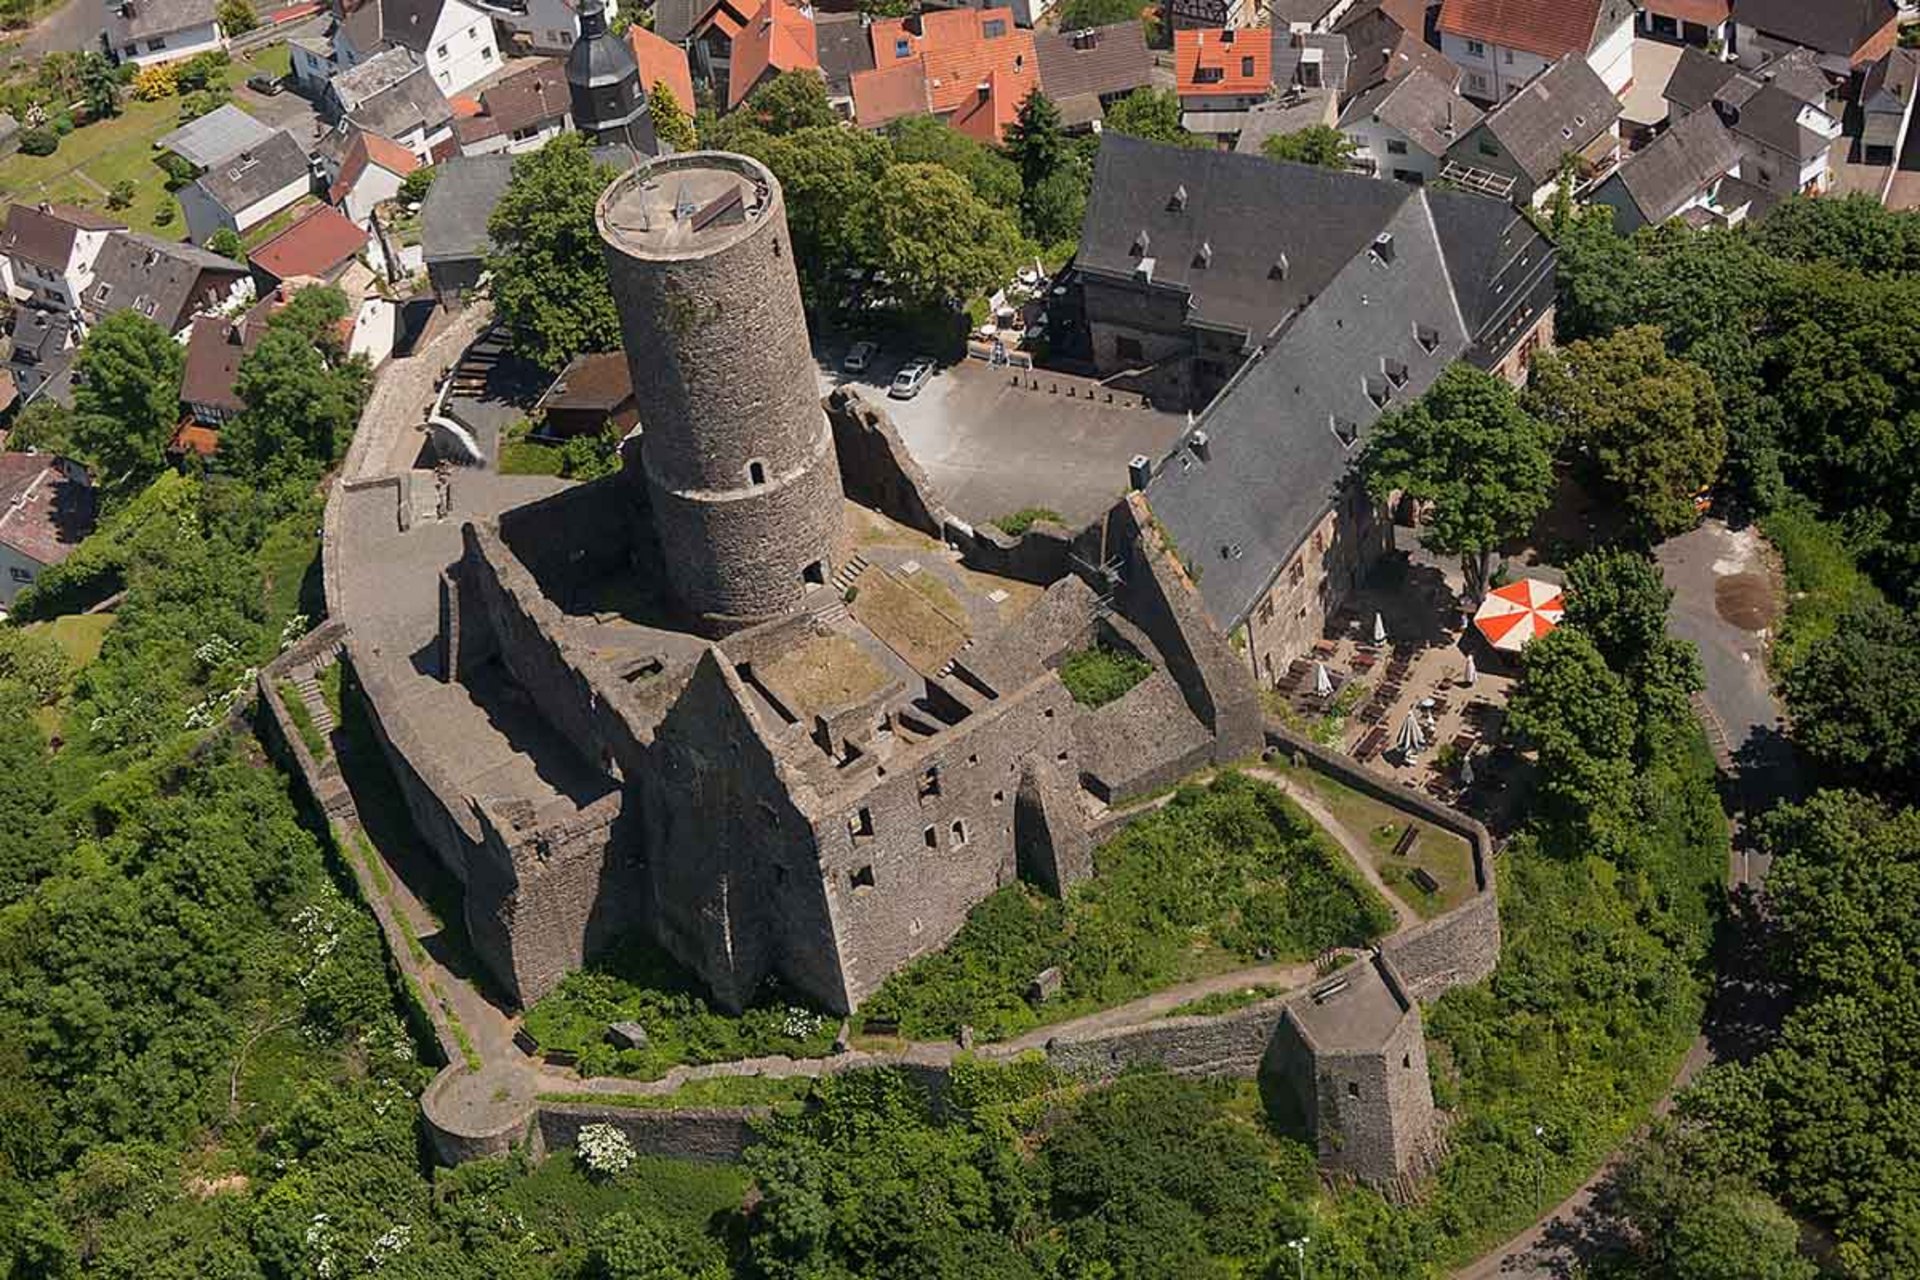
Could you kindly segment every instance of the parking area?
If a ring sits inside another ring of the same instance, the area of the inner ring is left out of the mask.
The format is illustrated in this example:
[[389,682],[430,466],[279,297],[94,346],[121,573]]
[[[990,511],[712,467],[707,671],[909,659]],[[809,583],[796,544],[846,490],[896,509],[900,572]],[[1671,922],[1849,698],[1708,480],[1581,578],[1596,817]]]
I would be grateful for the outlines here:
[[972,359],[941,367],[912,400],[889,399],[886,390],[896,372],[914,353],[882,351],[863,374],[841,372],[843,347],[822,357],[823,390],[850,381],[891,414],[905,444],[939,488],[949,508],[976,525],[1031,507],[1051,508],[1076,527],[1094,518],[1127,488],[1127,461],[1138,453],[1157,458],[1185,432],[1186,416],[1142,407],[1136,395],[1108,391],[1086,379],[1038,371],[1017,371]]

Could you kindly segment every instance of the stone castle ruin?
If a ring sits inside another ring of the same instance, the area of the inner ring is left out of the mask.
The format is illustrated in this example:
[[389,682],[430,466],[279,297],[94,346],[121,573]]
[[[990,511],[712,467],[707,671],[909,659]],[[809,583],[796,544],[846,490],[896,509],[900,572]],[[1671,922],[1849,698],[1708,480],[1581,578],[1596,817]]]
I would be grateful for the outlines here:
[[[1250,673],[1207,619],[1197,592],[1134,493],[1078,536],[1045,526],[1015,541],[948,516],[883,416],[842,391],[822,407],[778,181],[751,158],[699,151],[644,162],[606,190],[596,212],[643,427],[626,440],[618,473],[464,525],[459,557],[441,572],[438,635],[414,654],[405,692],[369,662],[362,685],[417,828],[461,885],[466,931],[489,974],[512,1000],[529,1004],[594,955],[632,936],[654,942],[706,983],[718,1005],[737,1010],[770,980],[831,1011],[851,1012],[901,965],[948,942],[977,902],[1020,877],[1056,894],[1091,873],[1091,846],[1126,820],[1115,807],[1209,765],[1248,758],[1268,743]],[[1489,971],[1498,943],[1488,870],[1471,955],[1437,933],[1406,952],[1407,981],[1384,959],[1348,970],[1338,989],[1245,1031],[1254,1060],[1278,1054],[1308,1092],[1318,1132],[1346,1132],[1347,1167],[1372,1177],[1404,1175],[1433,1124],[1416,1000]],[[1152,675],[1100,709],[1075,703],[1056,671],[1065,655],[1098,643],[1145,658]]]

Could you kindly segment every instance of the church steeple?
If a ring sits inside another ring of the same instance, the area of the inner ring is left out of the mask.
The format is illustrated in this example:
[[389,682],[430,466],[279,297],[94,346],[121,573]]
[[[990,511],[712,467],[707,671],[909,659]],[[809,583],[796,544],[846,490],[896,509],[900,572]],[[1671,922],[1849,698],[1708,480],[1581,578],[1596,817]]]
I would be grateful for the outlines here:
[[660,151],[648,112],[647,95],[628,42],[609,33],[604,0],[580,0],[580,33],[565,62],[575,127],[595,145],[623,145],[640,155],[653,156]]

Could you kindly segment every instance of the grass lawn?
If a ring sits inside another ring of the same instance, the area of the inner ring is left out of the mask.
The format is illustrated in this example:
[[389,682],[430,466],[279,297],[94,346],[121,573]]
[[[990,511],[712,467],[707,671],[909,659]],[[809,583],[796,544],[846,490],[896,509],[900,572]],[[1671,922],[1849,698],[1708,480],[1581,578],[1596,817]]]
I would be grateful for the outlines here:
[[[165,227],[156,222],[156,215],[169,198],[164,175],[155,163],[154,141],[178,126],[181,99],[175,96],[151,103],[125,98],[120,116],[79,127],[62,139],[54,154],[40,158],[17,153],[0,161],[0,197],[24,202],[44,199],[80,204],[105,211],[106,193],[117,181],[132,180],[138,188],[131,207],[118,212],[134,230],[151,232],[166,238],[184,237],[185,221],[177,216]],[[290,62],[290,53],[283,44],[233,63],[225,72],[226,83],[236,85],[261,70],[283,75]]]
[[[1407,853],[1397,856],[1392,853],[1410,819],[1402,812],[1309,768],[1295,768],[1276,759],[1272,767],[1313,794],[1355,841],[1370,850],[1376,871],[1397,896],[1423,918],[1432,918],[1466,902],[1475,892],[1471,848],[1466,839],[1423,822],[1416,823],[1419,833]],[[1425,869],[1441,886],[1438,892],[1428,893],[1411,881],[1414,868]]]
[[1849,607],[1879,598],[1879,591],[1857,567],[1836,526],[1821,521],[1806,503],[1791,503],[1763,518],[1760,528],[1781,555],[1788,594],[1787,608],[1768,654],[1769,669],[1776,681],[1782,680],[1812,647],[1831,636]]
[[59,644],[71,670],[75,673],[92,662],[98,655],[106,632],[114,623],[115,615],[110,612],[66,615],[43,622],[29,624],[25,629],[29,633],[47,634]]
[[[891,572],[876,566],[861,576],[857,584],[858,592],[850,606],[855,617],[917,671],[932,673],[956,653],[966,639],[966,630],[927,591],[917,590],[910,581],[927,575],[925,569],[905,581]],[[957,612],[959,607],[943,584],[934,584],[945,594],[948,606]]]
[[241,237],[243,246],[246,250],[251,251],[288,228],[295,221],[322,203],[317,196],[309,195],[303,197],[285,209],[246,231]]
[[501,446],[497,467],[499,473],[505,475],[525,475],[560,476],[563,463],[562,452],[559,447],[522,439],[508,441]]

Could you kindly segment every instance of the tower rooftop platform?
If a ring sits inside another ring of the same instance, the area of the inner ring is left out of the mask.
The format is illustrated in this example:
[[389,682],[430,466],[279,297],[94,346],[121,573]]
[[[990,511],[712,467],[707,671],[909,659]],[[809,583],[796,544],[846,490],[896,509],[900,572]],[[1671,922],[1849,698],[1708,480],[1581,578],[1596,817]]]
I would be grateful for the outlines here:
[[690,152],[663,157],[636,167],[616,180],[602,196],[595,215],[603,238],[620,250],[640,258],[673,259],[708,255],[751,235],[772,205],[775,181],[768,169],[749,157],[723,152]]

